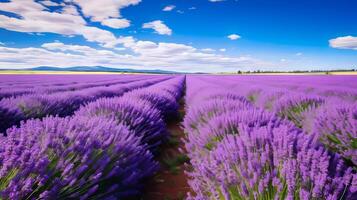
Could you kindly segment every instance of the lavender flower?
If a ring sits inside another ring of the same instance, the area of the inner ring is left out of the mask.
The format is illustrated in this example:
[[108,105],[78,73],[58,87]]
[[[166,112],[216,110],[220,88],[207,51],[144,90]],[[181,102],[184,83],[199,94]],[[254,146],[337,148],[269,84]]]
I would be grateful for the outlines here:
[[169,79],[169,77],[162,77],[149,80],[145,80],[137,82],[132,82],[124,84],[117,84],[106,87],[106,86],[87,88],[82,90],[74,91],[61,92],[50,94],[32,94],[21,96],[2,99],[0,102],[0,132],[4,131],[8,128],[14,125],[19,125],[20,121],[35,118],[42,118],[50,115],[63,117],[71,115],[85,103],[91,102],[103,97],[110,97],[119,96],[128,91],[157,83],[161,81]]
[[[21,124],[21,127],[9,129],[7,140],[1,143],[6,145],[0,149],[0,187],[1,191],[0,195],[1,199],[29,199],[78,198],[82,197],[93,198],[102,198],[113,195],[119,198],[124,197],[122,193],[138,193],[142,179],[154,173],[157,168],[157,163],[153,162],[153,157],[146,149],[147,147],[140,144],[140,140],[124,126],[109,118],[93,117],[89,118],[85,117],[65,118],[50,117],[39,120],[31,120]],[[109,186],[115,183],[117,188],[109,190]]]
[[100,99],[83,107],[78,111],[76,113],[77,116],[83,116],[92,117],[99,116],[110,119],[114,118],[117,123],[126,125],[137,137],[141,138],[143,144],[148,144],[151,150],[155,150],[157,147],[167,135],[166,128],[165,124],[161,117],[160,111],[153,107],[148,101],[144,100],[137,100],[133,101],[133,99],[127,96],[116,98],[106,98]]
[[170,93],[159,89],[155,90],[145,89],[138,89],[140,90],[133,91],[125,95],[125,97],[130,98],[133,100],[137,99],[140,100],[145,100],[150,102],[153,107],[157,108],[165,119],[167,119],[176,115],[177,113],[178,107],[178,103],[175,98],[175,97],[170,94]]
[[280,117],[285,118],[293,122],[297,127],[302,128],[304,119],[304,114],[308,112],[314,112],[314,108],[315,109],[324,103],[323,99],[319,97],[301,96],[294,96],[296,95],[290,96],[289,95],[280,99],[276,102],[275,107],[275,111]]
[[340,154],[346,159],[352,161],[354,165],[357,165],[357,105],[352,104],[342,105],[335,105],[329,105],[325,107],[321,110],[316,118],[314,126],[315,130],[315,134],[319,136],[321,142],[331,151],[336,152]]
[[[187,114],[183,123],[187,136],[185,143],[192,167],[187,173],[190,178],[189,184],[195,194],[189,194],[188,199],[323,199],[357,199],[355,169],[348,166],[338,153],[331,152],[322,145],[317,139],[318,133],[306,134],[302,131],[311,130],[307,121],[313,122],[316,117],[316,113],[326,104],[327,100],[319,96],[324,89],[307,88],[304,84],[306,82],[305,78],[299,79],[300,82],[287,83],[293,78],[257,77],[256,81],[250,77],[242,76],[238,77],[230,76],[220,77],[220,84],[215,84],[217,76],[198,76],[187,78]],[[270,113],[254,107],[253,105],[275,112]],[[235,98],[243,95],[252,103],[244,103],[245,98]],[[310,92],[308,96],[299,92]],[[351,99],[344,95],[343,100]],[[339,119],[346,118],[341,116],[334,117]],[[286,80],[283,84],[278,81]],[[348,130],[354,126],[348,126]],[[329,97],[328,102],[333,98]]]
[[[350,186],[352,179],[352,169],[344,166],[342,160],[330,156],[327,151],[320,148],[315,148],[313,144],[308,142],[310,138],[297,130],[292,130],[290,126],[284,125],[277,126],[271,125],[260,127],[250,127],[244,124],[240,124],[238,128],[239,130],[239,135],[228,135],[224,137],[222,141],[218,143],[216,148],[210,151],[207,157],[191,159],[194,170],[188,174],[193,178],[189,183],[194,192],[198,194],[197,199],[203,196],[207,199],[216,199],[216,196],[223,199],[291,199],[310,198],[325,199],[334,196],[341,198],[347,198],[351,197]],[[341,167],[334,168],[337,164]]]
[[193,108],[188,110],[184,119],[183,125],[184,125],[186,131],[190,133],[198,131],[198,127],[203,124],[207,123],[209,119],[213,118],[213,117],[233,110],[238,111],[246,108],[252,106],[246,101],[242,101],[234,99],[229,99],[229,97],[226,101],[225,99],[214,99],[205,101],[198,106],[194,107]]

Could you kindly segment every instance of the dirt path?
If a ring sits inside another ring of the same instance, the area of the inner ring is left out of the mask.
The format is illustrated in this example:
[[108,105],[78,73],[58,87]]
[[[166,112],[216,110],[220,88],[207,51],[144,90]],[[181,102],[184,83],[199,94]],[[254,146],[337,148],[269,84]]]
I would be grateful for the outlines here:
[[187,193],[190,189],[187,183],[187,177],[184,172],[185,168],[184,163],[189,163],[188,157],[181,151],[185,152],[184,143],[181,141],[185,136],[180,124],[184,115],[184,106],[182,102],[179,110],[180,116],[168,123],[168,129],[171,135],[171,136],[168,142],[162,146],[160,155],[158,155],[156,159],[160,162],[161,170],[153,177],[146,183],[146,186],[142,200],[181,200],[185,199]]

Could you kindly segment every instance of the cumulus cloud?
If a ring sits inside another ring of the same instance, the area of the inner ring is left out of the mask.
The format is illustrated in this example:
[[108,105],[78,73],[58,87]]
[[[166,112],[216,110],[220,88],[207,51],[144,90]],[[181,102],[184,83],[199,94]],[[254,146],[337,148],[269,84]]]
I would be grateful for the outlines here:
[[294,55],[298,56],[302,56],[303,54],[304,53],[299,52]]
[[176,6],[174,5],[167,5],[169,6],[165,6],[163,9],[163,11],[167,11],[166,12],[174,10]]
[[227,36],[230,40],[236,40],[241,38],[241,36],[236,34],[232,34]]
[[160,57],[177,56],[183,54],[195,53],[196,49],[190,46],[182,44],[170,43],[156,43],[148,41],[138,41],[135,46],[132,47],[133,51],[136,53],[147,56],[152,57]]
[[143,24],[142,28],[148,29],[152,29],[156,31],[155,32],[161,35],[170,35],[172,34],[172,30],[166,25],[165,25],[163,21],[159,20],[156,20],[151,22],[145,23]]
[[220,50],[219,48],[219,51],[224,52],[226,52],[226,49],[225,48],[221,48]]
[[[263,66],[262,62],[248,56],[226,56],[218,53],[226,51],[223,49],[218,50],[210,49],[197,49],[192,46],[183,44],[137,40],[131,36],[116,36],[110,31],[89,25],[88,20],[113,28],[124,28],[130,26],[130,21],[121,16],[120,10],[126,7],[138,4],[141,0],[120,0],[116,1],[110,0],[97,1],[93,0],[67,0],[62,3],[58,3],[49,0],[41,1],[28,0],[22,1],[0,2],[0,11],[16,14],[10,15],[0,14],[0,27],[12,31],[40,34],[45,33],[55,33],[70,37],[75,36],[83,36],[87,41],[99,44],[96,48],[84,45],[66,44],[58,41],[45,43],[38,47],[19,48],[11,47],[10,43],[5,46],[0,42],[0,68],[23,68],[39,66],[97,66],[141,68],[155,67],[165,69],[187,71],[199,71],[203,69],[213,72],[252,66]],[[142,24],[144,28],[153,29],[156,33],[164,35],[171,35],[172,31],[163,21],[158,20]],[[48,7],[58,6],[54,11]]]
[[113,56],[117,55],[113,52],[108,50],[98,50],[87,46],[77,45],[67,45],[63,43],[59,42],[54,42],[52,43],[45,43],[40,46],[43,47],[43,48],[54,51],[70,52],[74,53],[78,53],[82,55],[90,56],[105,55],[109,55]]
[[57,41],[50,43],[44,43],[41,47],[35,48],[16,48],[0,46],[0,68],[7,68],[10,66],[13,68],[19,68],[41,66],[55,66],[59,67],[68,66],[98,66],[98,65],[110,67],[128,67],[142,69],[156,67],[161,69],[165,69],[183,71],[199,71],[203,69],[214,72],[254,66],[258,65],[262,65],[262,62],[247,56],[234,57],[230,57],[212,53],[206,53],[188,45],[173,43],[157,43],[149,41],[138,41],[131,37],[122,37],[121,41],[131,53],[119,52],[114,50],[98,49],[82,45],[65,44],[61,42]]
[[351,36],[345,36],[341,37],[338,37],[334,39],[330,39],[329,41],[329,45],[334,48],[341,49],[348,49],[357,50],[357,37]]
[[[5,16],[6,15],[0,15],[0,27],[8,30],[20,32],[41,33],[49,32],[50,33],[55,33],[69,36],[72,35],[80,35],[90,42],[96,42],[107,47],[113,47],[117,44],[116,40],[117,38],[111,32],[92,26],[88,26],[85,20],[80,15],[73,5],[65,5],[61,12],[49,12],[45,5],[32,1],[14,1],[12,2],[0,3],[0,10],[16,14],[22,17],[21,18]],[[106,22],[115,26],[119,26],[119,22]],[[125,22],[123,22],[125,26]]]
[[[91,19],[91,21],[97,22],[101,22],[102,24],[103,25],[108,26],[114,28],[125,28],[129,26],[130,25],[130,21],[125,19],[118,19],[122,17],[120,13],[120,10],[126,7],[139,4],[142,0],[119,0],[115,1],[111,0],[74,0],[74,2],[78,4],[80,7],[83,14]],[[124,21],[126,22],[125,26],[122,25],[118,25],[119,21],[118,20]],[[112,20],[112,21],[108,23],[108,20]]]
[[[31,0],[23,1],[0,2],[0,11],[3,11],[15,14],[20,17],[0,15],[0,27],[12,31],[34,33],[54,33],[67,36],[80,35],[84,37],[87,41],[96,42],[108,48],[112,48],[119,43],[116,37],[112,32],[96,27],[87,25],[87,23],[79,13],[76,6],[71,3],[57,3],[49,0],[36,2]],[[101,1],[89,0],[73,0],[77,4],[83,14],[88,17],[93,21],[99,22],[103,25],[113,28],[125,28],[130,26],[130,21],[121,17],[120,10],[125,7],[138,4],[141,0],[123,0],[119,1],[105,0]],[[61,9],[51,12],[47,7],[50,6],[59,6]]]
[[81,8],[82,11],[85,16],[90,17],[93,21],[97,21],[99,22],[105,19],[112,18],[117,18],[121,17],[120,10],[131,5],[136,5],[142,1],[140,0],[115,0],[117,1],[111,0],[99,0],[101,1],[95,0],[74,0]]
[[40,1],[38,2],[46,6],[62,6],[65,4],[55,2],[48,0],[42,0],[44,1]]
[[121,28],[125,28],[130,26],[130,21],[126,19],[119,19],[112,18],[108,19],[105,19],[101,22],[103,26],[104,25],[112,28],[117,28],[117,29]]

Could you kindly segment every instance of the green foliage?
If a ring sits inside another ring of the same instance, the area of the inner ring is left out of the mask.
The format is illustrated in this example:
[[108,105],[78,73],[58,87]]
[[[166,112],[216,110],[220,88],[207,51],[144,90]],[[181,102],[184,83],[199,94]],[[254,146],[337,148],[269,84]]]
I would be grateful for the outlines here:
[[171,158],[168,157],[163,160],[163,164],[168,168],[170,172],[174,174],[178,173],[179,169],[179,166],[185,163],[189,162],[189,159],[187,155],[183,154],[180,154],[175,157]]
[[172,136],[168,138],[167,143],[169,146],[173,147],[178,146],[180,142],[179,139],[175,138],[177,137],[172,137]]

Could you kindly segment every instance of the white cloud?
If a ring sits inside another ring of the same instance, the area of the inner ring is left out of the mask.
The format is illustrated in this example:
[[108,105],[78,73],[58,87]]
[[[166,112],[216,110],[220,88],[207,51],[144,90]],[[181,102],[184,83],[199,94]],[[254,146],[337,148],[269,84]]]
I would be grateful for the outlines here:
[[104,25],[112,28],[126,28],[130,26],[130,21],[126,19],[121,19],[111,18],[109,19],[105,19],[101,22],[103,26]]
[[165,7],[164,6],[163,11],[170,11],[174,10],[176,6],[174,5],[169,5]]
[[215,50],[211,48],[204,48],[202,49],[201,50],[201,51],[206,52],[215,52]]
[[48,0],[43,0],[45,1],[40,1],[38,2],[45,6],[62,6],[66,5],[63,3],[59,3]]
[[51,43],[45,43],[40,46],[46,49],[54,51],[55,50],[65,52],[69,51],[73,53],[79,53],[83,55],[89,56],[98,55],[110,55],[115,56],[116,54],[111,51],[107,50],[98,50],[87,46],[77,45],[67,45],[60,42],[55,42]]
[[120,37],[117,39],[117,43],[120,44],[121,44],[125,47],[129,48],[135,45],[135,39],[131,36],[127,36],[125,37]]
[[302,56],[303,54],[304,53],[299,52],[294,55],[298,56]]
[[112,18],[117,18],[121,17],[120,13],[120,9],[133,5],[136,5],[142,1],[140,0],[99,0],[101,1],[95,0],[74,0],[81,8],[82,11],[85,16],[90,17],[93,21],[97,21],[99,22],[105,19]]
[[1,42],[0,41],[0,46],[5,46],[5,43]]
[[152,57],[165,57],[170,56],[179,55],[183,53],[187,54],[188,53],[193,53],[197,50],[194,47],[181,44],[171,43],[156,43],[149,41],[138,41],[135,46],[132,47],[133,51],[142,55],[144,55]]
[[62,11],[61,13],[63,14],[76,15],[74,16],[78,15],[78,12],[76,7],[72,5],[64,5],[66,6],[62,7]]
[[219,48],[219,51],[224,52],[226,52],[226,49],[225,48],[221,48],[220,50]]
[[173,43],[156,43],[149,41],[137,41],[133,38],[129,37],[124,37],[120,40],[128,50],[133,52],[133,54],[108,50],[97,49],[87,46],[67,44],[58,41],[44,44],[38,48],[20,48],[0,47],[0,68],[19,68],[41,66],[55,66],[59,67],[66,66],[98,66],[98,65],[110,67],[126,67],[142,69],[155,67],[160,69],[188,71],[201,71],[203,68],[206,71],[222,71],[259,65],[260,66],[264,64],[260,61],[247,56],[235,57],[229,57],[212,53],[204,53],[191,46]]
[[190,10],[196,10],[197,8],[193,6],[194,7],[187,8]]
[[116,47],[118,48],[113,48],[118,51],[123,51],[127,49],[123,47]]
[[172,34],[172,30],[160,20],[156,20],[151,22],[145,23],[143,24],[142,28],[148,29],[152,29],[156,31],[156,33],[160,34],[161,35],[170,35]]
[[287,60],[283,58],[279,60],[281,61],[279,62],[286,62]]
[[348,49],[357,50],[357,37],[351,36],[344,36],[342,37],[338,37],[334,39],[329,40],[329,45],[334,48],[341,49]]
[[42,0],[44,1],[40,1],[38,2],[46,6],[62,6],[65,4],[55,2],[48,0]]
[[226,0],[208,0],[211,2],[221,2]]
[[[45,33],[45,32],[54,33],[70,36],[73,35],[80,35],[91,42],[96,42],[107,47],[114,47],[117,43],[117,38],[111,32],[92,26],[88,26],[86,22],[79,14],[74,6],[67,5],[63,8],[61,13],[57,12],[49,12],[45,6],[39,3],[32,1],[14,1],[12,2],[0,3],[0,10],[17,14],[21,16],[22,18],[9,17],[4,15],[0,15],[0,27],[8,30],[20,32]],[[112,24],[118,25],[116,22],[116,24],[112,22]]]
[[[0,28],[4,28],[8,30],[33,34],[50,33],[60,34],[68,37],[79,36],[83,36],[87,41],[98,43],[101,47],[97,48],[81,45],[71,44],[67,44],[57,41],[43,44],[39,47],[17,48],[5,46],[0,42],[0,68],[22,68],[40,66],[95,66],[99,65],[111,67],[151,68],[155,67],[163,69],[193,71],[199,71],[203,69],[206,71],[222,71],[230,69],[253,66],[263,66],[262,62],[247,56],[242,56],[230,57],[217,53],[220,51],[224,53],[225,49],[221,49],[217,52],[213,49],[197,49],[192,46],[183,44],[147,41],[139,41],[131,36],[122,36],[116,37],[112,32],[92,26],[87,23],[88,20],[101,23],[102,25],[114,28],[124,28],[130,26],[130,21],[121,16],[120,10],[128,6],[138,4],[141,0],[120,0],[116,1],[112,0],[95,1],[82,0],[66,1],[60,4],[47,0],[40,2],[28,0],[24,1],[0,2],[0,10],[16,14],[20,16],[19,18],[0,15]],[[172,35],[172,30],[159,20],[143,24],[143,28],[147,28],[155,30],[158,34],[167,35]],[[52,12],[46,6],[59,6],[60,8]],[[103,47],[113,48],[109,50]],[[83,18],[82,13],[87,18]]]
[[230,34],[232,35],[228,35],[227,38],[229,38],[231,40],[236,40],[241,38],[241,36],[236,34]]
[[[140,0],[88,0],[74,0],[74,2],[78,4],[80,7],[83,14],[91,19],[91,21],[97,22],[101,22],[103,26],[109,26],[113,28],[125,28],[129,26],[130,26],[130,21],[125,19],[119,19],[122,17],[120,13],[120,10],[126,7],[139,4],[142,1]],[[125,25],[122,25],[123,21],[125,21]],[[110,21],[108,23],[108,20],[112,20]],[[121,22],[119,21],[117,20],[121,20]]]

